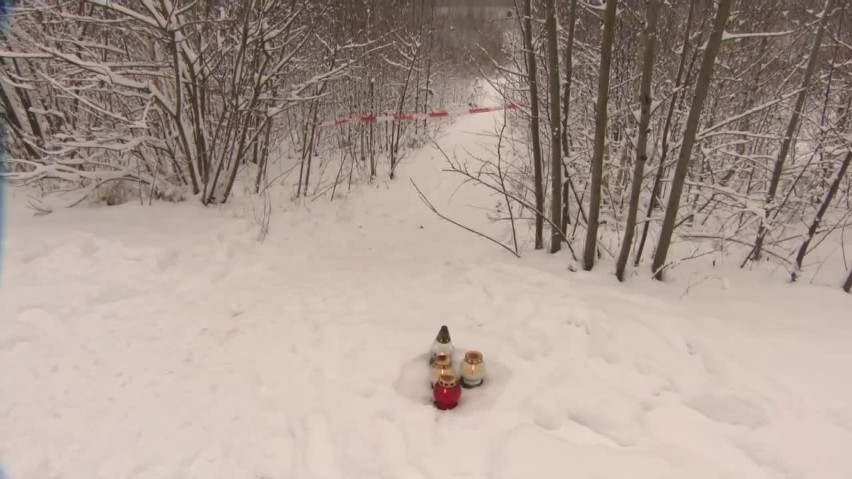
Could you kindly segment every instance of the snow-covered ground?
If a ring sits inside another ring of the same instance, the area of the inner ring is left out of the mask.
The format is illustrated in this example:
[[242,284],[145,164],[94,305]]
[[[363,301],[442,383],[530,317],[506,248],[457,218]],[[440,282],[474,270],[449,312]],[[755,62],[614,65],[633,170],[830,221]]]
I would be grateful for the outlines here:
[[[480,207],[493,207],[493,199],[470,187],[457,192],[459,179],[440,172],[444,160],[429,147],[403,161],[397,180],[355,190],[343,200],[306,202],[299,208],[275,198],[268,237],[258,243],[258,225],[248,202],[206,209],[195,203],[72,209],[36,218],[14,197],[0,301],[0,461],[10,479],[419,478],[793,478],[852,478],[852,319],[850,297],[836,288],[767,281],[761,274],[721,271],[687,289],[687,279],[661,284],[637,277],[620,286],[604,262],[592,273],[567,271],[568,255],[527,254],[522,260],[435,217],[420,201],[409,179],[413,179],[444,214],[493,232]],[[448,325],[457,350],[482,350],[489,373],[483,388],[464,391],[458,409],[438,412],[430,403],[425,355],[441,324]],[[500,114],[462,118],[441,141],[449,149],[478,151]]]

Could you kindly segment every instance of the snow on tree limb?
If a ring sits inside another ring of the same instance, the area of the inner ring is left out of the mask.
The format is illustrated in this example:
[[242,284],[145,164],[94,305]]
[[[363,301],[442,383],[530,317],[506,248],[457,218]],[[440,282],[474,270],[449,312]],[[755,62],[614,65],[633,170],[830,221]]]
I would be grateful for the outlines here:
[[722,39],[723,42],[728,41],[746,39],[762,38],[781,37],[793,34],[796,30],[786,30],[788,31],[770,32],[737,33],[732,33],[727,31],[723,34]]

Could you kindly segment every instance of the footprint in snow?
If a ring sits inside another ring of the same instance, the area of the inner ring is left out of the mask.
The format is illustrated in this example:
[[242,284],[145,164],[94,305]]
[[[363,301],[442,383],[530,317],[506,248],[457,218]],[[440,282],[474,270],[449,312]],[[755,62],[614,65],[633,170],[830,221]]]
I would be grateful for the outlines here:
[[532,419],[534,423],[543,429],[550,431],[558,430],[565,422],[567,418],[566,411],[557,398],[553,396],[543,395],[533,399],[530,405],[532,414]]
[[583,401],[569,402],[565,406],[568,418],[574,423],[586,428],[600,437],[610,441],[615,445],[626,447],[636,445],[642,434],[642,428],[639,422],[638,411],[630,405],[612,403],[608,405],[603,401],[598,403],[591,403]]
[[300,456],[300,463],[309,477],[324,478],[330,479],[344,477],[339,469],[335,460],[336,454],[336,443],[327,417],[321,413],[315,413],[300,421],[300,427],[294,442]]
[[127,300],[133,299],[139,297],[140,291],[136,289],[128,287],[124,285],[114,283],[99,287],[91,299],[94,303],[102,305],[107,305],[116,303]]
[[553,349],[551,337],[542,330],[529,326],[524,329],[522,333],[513,332],[513,340],[515,347],[517,356],[525,360],[531,361],[549,356]]
[[778,474],[778,477],[803,477],[802,472],[797,470],[781,456],[768,450],[757,442],[743,439],[739,439],[734,441],[735,446],[752,461],[756,465],[765,471],[772,471]]
[[10,351],[20,347],[24,347],[29,344],[33,338],[37,337],[40,329],[49,328],[55,316],[43,309],[30,307],[27,306],[19,310],[17,314],[13,316],[12,320],[6,322],[3,328],[0,328],[0,351]]
[[30,335],[26,333],[18,333],[14,332],[12,333],[0,333],[0,351],[12,351],[18,348],[25,347],[31,344],[30,339]]
[[215,475],[221,470],[223,465],[222,461],[226,455],[224,449],[218,444],[214,444],[196,452],[192,457],[188,458],[188,471],[191,477],[210,477]]
[[171,268],[179,261],[180,255],[179,250],[170,248],[157,252],[155,259],[155,266],[157,271],[163,272]]
[[766,409],[756,400],[739,393],[729,392],[710,392],[685,398],[684,402],[686,406],[691,408],[711,420],[722,423],[751,428],[758,428],[768,424],[769,418]]
[[417,472],[420,468],[410,453],[408,441],[401,426],[396,419],[384,414],[379,414],[373,422],[374,436],[377,440],[377,450],[381,452],[378,459],[382,464],[382,470],[389,472],[392,477],[422,477],[422,473]]

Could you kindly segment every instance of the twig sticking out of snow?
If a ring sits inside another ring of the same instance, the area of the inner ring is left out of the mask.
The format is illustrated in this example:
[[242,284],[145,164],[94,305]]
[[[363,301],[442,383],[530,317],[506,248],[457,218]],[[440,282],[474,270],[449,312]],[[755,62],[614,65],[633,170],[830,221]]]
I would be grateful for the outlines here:
[[492,237],[464,225],[440,213],[437,209],[429,200],[412,179],[409,180],[417,191],[420,198],[428,208],[440,218],[457,226],[482,238],[484,238],[498,245],[513,254],[515,257],[520,258],[519,253]]

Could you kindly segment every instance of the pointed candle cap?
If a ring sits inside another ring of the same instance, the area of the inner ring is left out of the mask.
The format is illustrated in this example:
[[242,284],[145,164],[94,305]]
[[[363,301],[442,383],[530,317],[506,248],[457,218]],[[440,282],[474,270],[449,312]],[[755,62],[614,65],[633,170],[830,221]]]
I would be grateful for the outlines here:
[[439,343],[446,344],[451,342],[450,334],[446,325],[443,325],[439,331],[436,340]]

